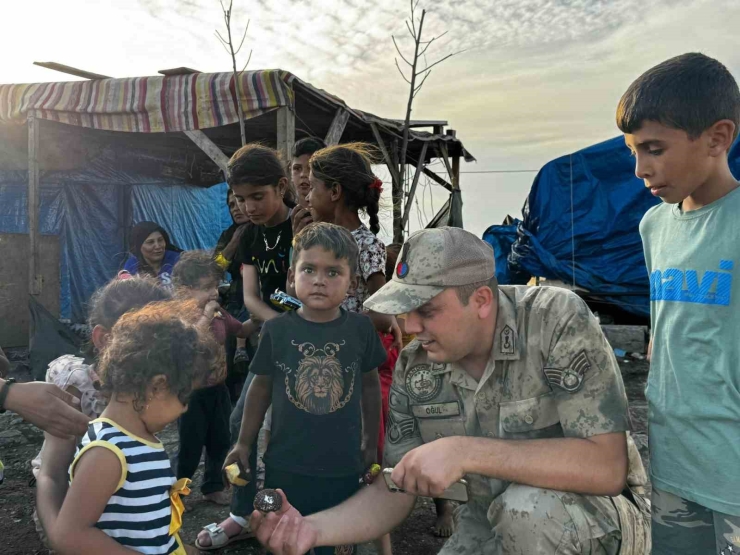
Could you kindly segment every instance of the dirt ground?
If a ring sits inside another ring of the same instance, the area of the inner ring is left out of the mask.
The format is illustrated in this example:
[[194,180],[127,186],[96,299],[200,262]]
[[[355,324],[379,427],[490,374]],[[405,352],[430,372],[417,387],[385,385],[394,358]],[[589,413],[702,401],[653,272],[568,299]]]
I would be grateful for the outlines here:
[[[29,461],[37,454],[43,440],[42,433],[13,414],[7,413],[0,416],[0,458],[5,466],[5,481],[0,486],[0,510],[1,552],[6,555],[48,555],[36,532],[32,516],[35,504],[35,488],[28,485],[32,477]],[[410,517],[391,534],[395,555],[430,555],[438,552],[444,541],[432,535],[431,530],[434,520],[434,506],[430,499],[420,499]],[[647,375],[647,363],[633,359],[619,360],[629,399],[635,439],[647,465],[647,408],[643,392]],[[191,544],[202,526],[212,522],[219,522],[228,515],[228,507],[219,507],[203,501],[198,488],[201,470],[195,475],[193,491],[185,503],[188,509],[181,534],[184,541]],[[249,555],[266,553],[255,540],[251,540],[230,546],[219,552],[225,554],[242,554]],[[171,426],[160,435],[165,446],[171,454],[177,445],[177,427]],[[20,381],[28,381],[30,377],[22,362],[16,362],[12,375]],[[359,555],[373,555],[375,551],[371,544],[360,546]]]

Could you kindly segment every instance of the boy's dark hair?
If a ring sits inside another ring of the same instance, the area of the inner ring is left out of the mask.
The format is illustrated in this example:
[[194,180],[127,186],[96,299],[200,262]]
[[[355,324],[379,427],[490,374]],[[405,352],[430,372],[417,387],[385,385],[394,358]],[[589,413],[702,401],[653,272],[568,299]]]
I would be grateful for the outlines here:
[[324,182],[328,188],[336,184],[341,184],[346,203],[349,208],[357,210],[365,209],[369,217],[370,230],[376,235],[380,230],[378,216],[380,195],[381,191],[379,187],[370,187],[376,182],[377,178],[372,171],[373,160],[377,158],[375,150],[371,145],[363,143],[350,143],[325,148],[314,153],[310,160],[310,167],[314,177]]
[[119,318],[129,311],[139,309],[150,303],[168,300],[172,297],[171,293],[164,288],[157,279],[144,275],[138,275],[124,279],[115,279],[99,289],[92,296],[89,303],[88,323],[91,329],[98,325],[108,330],[112,329]]
[[628,134],[639,130],[645,121],[654,121],[666,126],[685,131],[692,140],[697,138],[706,130],[718,121],[727,119],[735,123],[735,139],[740,125],[740,91],[735,80],[725,66],[718,61],[700,53],[688,53],[667,60],[645,72],[631,84],[620,100],[616,115],[617,125],[622,132]]
[[296,265],[302,251],[318,246],[333,254],[338,259],[347,259],[352,276],[356,273],[359,254],[359,249],[356,241],[350,232],[341,226],[324,222],[317,222],[307,226],[293,238],[293,265]]
[[292,157],[297,158],[304,155],[312,155],[317,151],[327,147],[325,143],[322,139],[316,137],[307,137],[297,141],[294,145],[292,151]]
[[206,251],[200,250],[186,251],[181,255],[178,261],[173,268],[172,273],[172,278],[173,282],[176,286],[183,287],[197,288],[200,281],[204,278],[211,278],[218,283],[223,277],[223,270],[213,258],[212,254]]
[[198,310],[194,301],[168,301],[148,305],[136,311],[124,314],[112,328],[109,341],[102,355],[97,369],[102,382],[102,391],[109,399],[114,395],[133,395],[134,409],[141,412],[147,404],[146,394],[148,386],[156,375],[166,376],[168,389],[185,404],[194,387],[199,387],[222,370],[222,350],[210,332],[197,328],[195,324]]
[[[285,166],[278,152],[273,149],[257,143],[252,143],[241,147],[229,160],[227,168],[227,182],[231,188],[235,184],[247,184],[259,186],[269,186],[276,187],[281,179],[286,177]],[[289,182],[285,194],[287,203],[295,203],[296,196]]]

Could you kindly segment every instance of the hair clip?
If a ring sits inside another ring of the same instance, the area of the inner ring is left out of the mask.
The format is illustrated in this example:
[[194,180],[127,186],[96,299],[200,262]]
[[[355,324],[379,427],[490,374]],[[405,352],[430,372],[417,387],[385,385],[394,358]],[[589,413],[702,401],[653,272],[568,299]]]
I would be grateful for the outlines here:
[[376,179],[370,184],[369,188],[373,189],[377,189],[381,194],[383,192],[383,188],[382,186],[383,182],[378,178],[374,178]]

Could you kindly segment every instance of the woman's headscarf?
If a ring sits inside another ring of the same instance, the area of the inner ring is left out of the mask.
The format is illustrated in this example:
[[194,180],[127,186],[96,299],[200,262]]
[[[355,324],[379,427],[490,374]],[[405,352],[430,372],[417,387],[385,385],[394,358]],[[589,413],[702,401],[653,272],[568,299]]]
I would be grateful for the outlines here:
[[150,235],[155,232],[161,232],[166,244],[165,249],[174,252],[182,252],[182,250],[172,243],[167,232],[157,223],[149,221],[144,221],[136,224],[132,229],[130,234],[129,249],[131,253],[139,260],[139,267],[142,269],[149,266],[141,253],[141,248],[143,244]]

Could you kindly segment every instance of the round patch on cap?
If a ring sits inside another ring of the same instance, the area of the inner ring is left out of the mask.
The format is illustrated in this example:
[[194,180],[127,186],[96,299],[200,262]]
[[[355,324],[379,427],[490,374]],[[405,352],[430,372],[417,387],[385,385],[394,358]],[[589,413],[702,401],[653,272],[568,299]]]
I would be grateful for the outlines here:
[[409,268],[407,263],[405,262],[400,262],[397,266],[397,276],[402,279],[406,277],[407,276],[409,272]]

